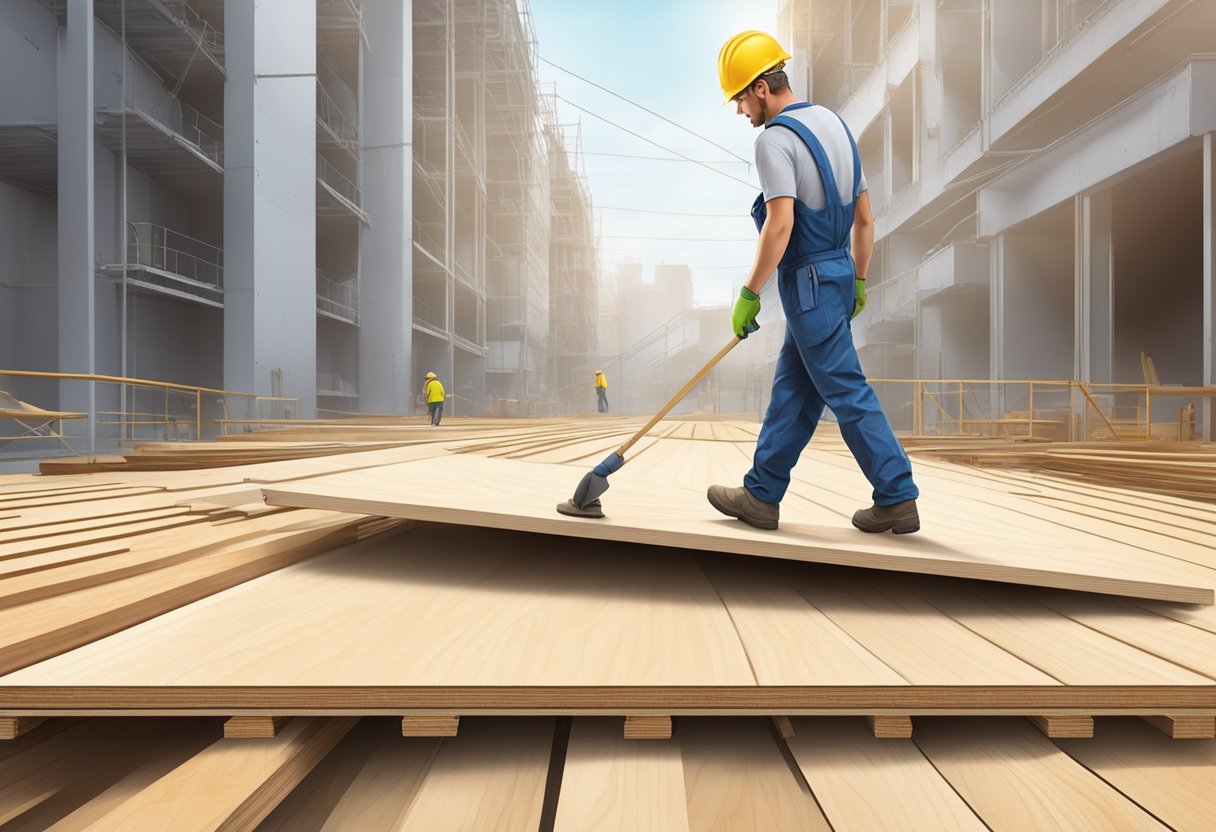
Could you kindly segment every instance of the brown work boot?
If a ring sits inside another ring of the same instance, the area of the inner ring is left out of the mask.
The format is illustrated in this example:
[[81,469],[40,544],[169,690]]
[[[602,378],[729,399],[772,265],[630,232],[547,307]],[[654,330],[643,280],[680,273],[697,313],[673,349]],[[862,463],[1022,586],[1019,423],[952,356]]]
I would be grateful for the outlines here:
[[721,513],[741,520],[754,527],[767,530],[774,530],[778,527],[779,513],[779,505],[759,500],[744,487],[729,487],[713,485],[708,488],[707,497],[711,505]]
[[858,529],[868,533],[878,533],[890,530],[895,534],[904,534],[916,532],[921,528],[915,498],[888,506],[873,505],[869,508],[856,511],[853,516],[852,523]]

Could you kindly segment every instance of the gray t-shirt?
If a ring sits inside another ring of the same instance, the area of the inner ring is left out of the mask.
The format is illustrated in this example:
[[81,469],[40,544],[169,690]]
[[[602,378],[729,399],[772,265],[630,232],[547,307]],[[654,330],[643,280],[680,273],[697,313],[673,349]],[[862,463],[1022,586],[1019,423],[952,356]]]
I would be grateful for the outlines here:
[[[756,165],[765,200],[787,196],[795,197],[815,211],[825,206],[824,185],[815,161],[805,143],[791,129],[775,126],[761,131],[755,143]],[[839,117],[826,107],[816,105],[785,112],[784,114],[800,121],[808,127],[822,145],[833,172],[843,204],[849,202],[868,189],[863,171],[859,183],[854,184],[852,147],[847,133]]]

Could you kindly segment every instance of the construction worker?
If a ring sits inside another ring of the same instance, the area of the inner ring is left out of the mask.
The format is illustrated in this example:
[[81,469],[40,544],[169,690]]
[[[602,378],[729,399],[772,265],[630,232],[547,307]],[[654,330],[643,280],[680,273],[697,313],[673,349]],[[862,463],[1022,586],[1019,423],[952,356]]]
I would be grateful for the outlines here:
[[826,405],[832,409],[848,447],[873,487],[873,506],[855,512],[851,522],[861,531],[907,533],[919,530],[916,487],[909,462],[862,371],[852,338],[850,321],[865,307],[865,277],[872,256],[874,221],[856,142],[841,118],[827,108],[800,100],[792,93],[783,67],[790,57],[772,36],[751,29],[729,39],[719,52],[718,69],[725,100],[762,131],[755,144],[756,165],[763,191],[750,209],[760,235],[754,263],[732,311],[732,330],[741,339],[757,329],[761,290],[776,268],[779,294],[786,317],[786,337],[777,362],[770,402],[743,487],[710,486],[707,497],[716,510],[762,529],[777,529],[780,503],[788,487],[791,471],[813,434]]
[[607,389],[608,384],[605,376],[602,370],[596,369],[594,372],[594,386],[597,397],[597,412],[608,412]]
[[423,391],[430,416],[432,426],[439,426],[441,420],[445,396],[445,389],[434,372],[426,373]]

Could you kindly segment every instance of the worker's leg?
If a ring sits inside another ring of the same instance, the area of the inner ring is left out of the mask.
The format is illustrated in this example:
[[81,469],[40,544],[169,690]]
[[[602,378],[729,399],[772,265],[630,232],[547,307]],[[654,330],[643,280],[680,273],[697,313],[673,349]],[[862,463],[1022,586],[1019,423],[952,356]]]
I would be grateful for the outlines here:
[[436,403],[436,405],[433,422],[434,426],[439,426],[441,421],[444,402],[441,401]]
[[824,402],[807,371],[791,330],[787,327],[786,338],[778,358],[770,402],[757,443],[752,468],[745,476],[744,485],[757,499],[771,503],[780,503],[789,485],[791,471],[812,436],[824,409]]
[[842,318],[828,339],[813,346],[802,345],[801,349],[805,365],[817,389],[838,420],[843,438],[874,489],[873,500],[878,506],[886,506],[917,498],[919,492],[913,480],[910,461],[896,437],[874,391],[863,374],[847,320]]

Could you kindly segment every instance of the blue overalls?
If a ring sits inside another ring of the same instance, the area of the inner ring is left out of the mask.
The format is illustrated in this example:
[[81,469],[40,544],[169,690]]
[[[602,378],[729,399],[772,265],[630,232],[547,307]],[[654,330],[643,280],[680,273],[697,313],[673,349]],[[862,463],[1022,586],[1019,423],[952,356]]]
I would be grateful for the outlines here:
[[[788,106],[765,126],[790,128],[808,147],[821,175],[826,205],[816,211],[794,198],[794,228],[778,269],[778,288],[787,321],[786,337],[777,362],[771,398],[757,443],[752,466],[743,483],[757,499],[779,504],[789,485],[790,473],[814,433],[826,404],[835,413],[844,439],[873,488],[873,501],[879,505],[890,505],[918,497],[908,458],[896,439],[878,399],[863,374],[851,334],[850,318],[854,307],[854,265],[850,250],[855,201],[842,205],[832,168],[820,142],[803,123],[783,113],[812,106],[808,101]],[[754,202],[751,213],[758,230],[763,227],[767,212],[763,193]],[[854,183],[860,182],[861,168],[857,145],[849,133],[853,153]]]

